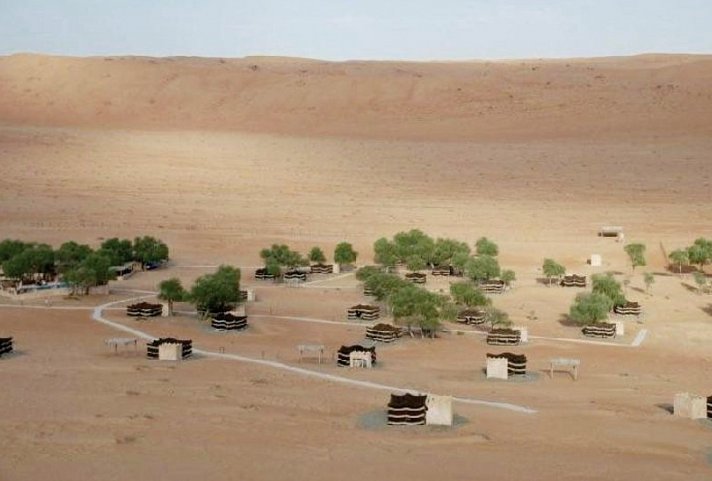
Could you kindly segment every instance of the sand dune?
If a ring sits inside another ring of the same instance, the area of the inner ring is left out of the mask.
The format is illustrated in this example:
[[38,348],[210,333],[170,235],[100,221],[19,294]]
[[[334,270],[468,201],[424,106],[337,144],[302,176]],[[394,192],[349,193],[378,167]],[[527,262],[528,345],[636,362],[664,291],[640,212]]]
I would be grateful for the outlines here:
[[712,56],[658,55],[623,58],[489,62],[338,62],[262,57],[233,59],[115,57],[101,58],[77,58],[34,55],[16,55],[0,59],[0,118],[3,122],[37,125],[199,130],[230,130],[290,134],[450,140],[509,139],[578,136],[589,138],[628,135],[711,134],[712,127]]

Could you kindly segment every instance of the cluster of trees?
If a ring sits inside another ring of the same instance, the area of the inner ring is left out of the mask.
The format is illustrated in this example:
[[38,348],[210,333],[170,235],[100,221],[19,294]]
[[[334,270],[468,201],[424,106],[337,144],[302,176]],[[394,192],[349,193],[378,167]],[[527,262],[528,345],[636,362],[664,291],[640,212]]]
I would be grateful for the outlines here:
[[712,262],[712,240],[704,238],[697,238],[691,246],[683,249],[677,249],[671,252],[668,257],[673,263],[677,265],[680,273],[682,273],[682,267],[691,264],[695,264],[699,266],[700,270],[703,270],[706,264]]
[[624,304],[626,300],[622,290],[621,284],[610,274],[600,274],[592,276],[592,293],[582,293],[577,295],[570,309],[569,318],[579,325],[587,325],[594,324],[606,319],[609,313],[615,305]]
[[203,275],[196,280],[189,291],[183,287],[180,279],[174,277],[163,281],[159,285],[159,299],[164,300],[168,303],[169,313],[173,315],[173,306],[175,302],[189,302],[194,303],[198,312],[205,314],[224,312],[233,309],[240,301],[240,286],[241,272],[239,268],[221,264],[215,273]]
[[554,278],[558,278],[561,279],[566,273],[566,268],[562,265],[558,263],[554,259],[549,258],[544,259],[542,269],[544,274],[549,281],[549,286],[551,286],[551,283]]
[[376,299],[386,303],[397,323],[410,327],[415,326],[419,327],[425,332],[433,334],[440,325],[441,319],[452,320],[457,315],[458,309],[457,305],[469,307],[480,307],[484,309],[487,321],[493,327],[510,325],[511,321],[506,313],[493,307],[490,299],[470,280],[453,283],[450,287],[450,297],[430,292],[394,274],[388,273],[377,267],[368,266],[358,270],[356,274],[357,279],[363,281],[366,287],[371,290]]
[[499,252],[498,246],[484,236],[475,243],[475,255],[472,255],[471,249],[467,243],[447,238],[439,238],[435,240],[418,229],[414,229],[407,232],[400,232],[394,235],[393,239],[381,238],[374,243],[374,261],[379,264],[389,269],[398,264],[403,264],[410,270],[415,271],[437,266],[452,266],[463,272],[474,281],[480,282],[498,278],[509,284],[517,278],[512,270],[502,270],[496,258]]
[[[326,262],[326,257],[322,249],[317,246],[311,248],[306,258],[300,252],[290,249],[287,245],[281,244],[273,244],[272,246],[261,250],[260,255],[264,262],[268,272],[275,276],[280,276],[283,269],[293,269],[299,266],[304,266],[309,265],[309,262],[320,263]],[[341,242],[335,247],[334,256],[334,261],[341,266],[353,264],[356,261],[358,254],[350,243],[346,242]]]
[[7,239],[0,242],[0,261],[5,276],[23,282],[33,282],[38,279],[44,281],[60,277],[72,287],[74,292],[87,293],[90,287],[103,285],[113,278],[111,267],[132,261],[140,262],[143,267],[149,263],[167,260],[169,252],[166,244],[150,236],[135,237],[133,242],[127,239],[112,238],[103,242],[98,250],[94,250],[88,245],[70,241],[64,243],[56,250],[46,244]]

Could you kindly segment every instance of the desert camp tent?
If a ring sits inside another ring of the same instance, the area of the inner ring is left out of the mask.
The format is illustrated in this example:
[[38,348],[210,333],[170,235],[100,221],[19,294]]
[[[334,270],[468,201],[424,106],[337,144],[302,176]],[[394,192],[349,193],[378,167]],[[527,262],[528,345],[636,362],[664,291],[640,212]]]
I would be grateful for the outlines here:
[[567,275],[561,280],[560,285],[566,287],[586,287],[586,276],[580,276],[574,274],[570,275]]
[[589,337],[606,338],[616,338],[616,325],[612,323],[602,323],[604,322],[590,325],[583,327],[582,332],[585,336]]
[[290,270],[284,273],[283,278],[287,281],[298,282],[307,281],[307,273],[301,270],[293,269],[295,270]]
[[603,226],[599,229],[598,236],[601,237],[611,237],[619,239],[623,236],[623,226]]
[[380,316],[380,307],[373,305],[359,304],[349,308],[347,312],[349,320],[359,320],[372,321],[377,320]]
[[5,338],[0,338],[0,356],[11,353],[13,350],[13,338],[11,337],[7,337]]
[[426,283],[427,277],[427,275],[423,273],[414,272],[412,273],[406,273],[405,275],[405,279],[413,283],[418,284],[422,284]]
[[381,323],[366,329],[366,338],[379,342],[390,343],[396,341],[402,334],[401,328],[389,324]]
[[255,272],[255,278],[259,280],[272,280],[276,277],[274,275],[269,273],[267,268],[265,267],[263,268],[258,268]]
[[329,274],[333,273],[333,265],[329,264],[329,265],[318,263],[320,264],[311,265],[310,268],[310,272],[314,274]]
[[387,411],[389,425],[423,425],[426,423],[427,403],[427,395],[417,395],[406,393],[401,395],[395,394],[391,394],[390,400]]
[[456,321],[464,324],[475,325],[482,325],[485,321],[485,312],[481,310],[475,309],[467,309],[460,312],[457,316]]
[[431,271],[432,276],[462,276],[462,271],[454,266],[449,265],[445,266],[435,266]]
[[526,355],[521,354],[521,355],[508,352],[498,354],[493,354],[487,353],[487,359],[507,358],[507,368],[508,376],[521,375],[526,375],[526,366],[527,360]]
[[126,315],[133,317],[153,317],[160,316],[163,308],[161,304],[154,304],[146,302],[138,302],[140,303],[132,304],[127,306]]
[[241,330],[247,328],[248,324],[246,315],[242,315],[240,316],[229,313],[220,313],[213,316],[211,322],[211,327],[217,330]]
[[498,280],[488,280],[490,281],[485,281],[478,284],[478,288],[482,290],[485,294],[499,294],[505,291],[506,285],[504,281]]
[[365,285],[364,284],[363,291],[364,296],[374,296],[373,290]]
[[614,306],[614,312],[621,315],[635,315],[637,316],[641,314],[641,305],[637,302],[630,301],[626,301],[625,304],[621,304]]
[[521,332],[518,330],[504,328],[493,329],[487,334],[486,343],[490,345],[518,345],[521,340]]
[[375,346],[369,347],[365,347],[361,345],[354,345],[348,346],[342,345],[337,352],[337,366],[348,367],[350,366],[351,353],[356,352],[360,352],[369,353],[371,356],[371,363],[375,364],[377,360],[376,354],[376,350]]
[[182,360],[192,355],[192,340],[180,340],[173,338],[161,338],[147,343],[147,357],[150,359],[159,359],[159,350],[161,345],[166,344],[182,344],[181,355]]

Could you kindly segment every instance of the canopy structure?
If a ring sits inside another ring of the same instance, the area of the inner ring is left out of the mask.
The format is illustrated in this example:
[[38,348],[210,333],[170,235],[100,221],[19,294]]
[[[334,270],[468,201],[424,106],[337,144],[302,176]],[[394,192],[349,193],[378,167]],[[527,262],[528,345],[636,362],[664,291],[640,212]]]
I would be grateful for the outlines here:
[[181,340],[174,338],[160,338],[147,343],[147,357],[150,359],[159,359],[159,349],[162,344],[182,344],[182,350],[181,354],[183,359],[190,357],[192,354],[192,340]]
[[132,304],[127,306],[126,315],[133,317],[153,317],[160,316],[162,312],[162,304],[156,304],[145,302],[139,302],[141,303]]
[[379,342],[390,343],[396,341],[402,334],[402,329],[396,326],[383,323],[381,323],[366,329],[366,338]]
[[590,325],[583,327],[582,332],[585,336],[589,337],[604,338],[616,338],[616,325],[612,323],[602,323],[604,322]]
[[114,354],[118,353],[118,347],[122,346],[125,348],[133,344],[135,350],[137,350],[137,338],[109,338],[104,341],[106,345],[114,348]]
[[229,313],[220,313],[213,316],[211,322],[211,327],[217,330],[242,330],[248,327],[247,316],[243,315],[240,316]]
[[586,287],[586,276],[581,276],[574,274],[570,275],[567,275],[561,280],[560,285],[566,287]]
[[427,405],[427,395],[417,395],[406,393],[401,395],[392,393],[387,407],[388,419],[388,425],[422,425],[426,424]]

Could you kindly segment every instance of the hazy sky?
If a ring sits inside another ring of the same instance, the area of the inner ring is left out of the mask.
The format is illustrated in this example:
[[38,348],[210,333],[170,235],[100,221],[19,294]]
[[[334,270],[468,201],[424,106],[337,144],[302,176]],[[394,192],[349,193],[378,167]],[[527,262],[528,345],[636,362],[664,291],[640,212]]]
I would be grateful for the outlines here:
[[287,55],[339,60],[356,58],[373,59],[462,59],[623,55],[650,52],[712,53],[712,0],[352,0],[0,0],[0,53],[33,52],[74,55],[188,55],[222,57],[237,57],[249,55]]

